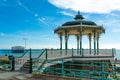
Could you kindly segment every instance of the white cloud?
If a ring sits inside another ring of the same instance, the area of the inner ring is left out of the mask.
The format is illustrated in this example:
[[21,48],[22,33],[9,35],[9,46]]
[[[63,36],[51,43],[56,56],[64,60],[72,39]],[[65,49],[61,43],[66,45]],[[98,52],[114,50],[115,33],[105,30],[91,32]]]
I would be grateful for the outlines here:
[[36,13],[27,6],[28,5],[23,4],[23,2],[19,0],[17,0],[18,5],[24,9],[28,12],[32,14],[36,17],[38,17],[38,14]]
[[38,18],[38,22],[39,21],[44,24],[48,26],[50,25],[48,24],[47,21],[46,22],[44,17],[41,18]]
[[58,13],[62,13],[64,15],[65,15],[69,16],[74,17],[74,15],[70,13],[64,11],[62,11]]
[[120,10],[120,0],[113,0],[115,1],[111,0],[49,0],[49,2],[57,7],[65,9],[70,9],[76,11],[80,10],[82,12],[97,13],[109,13],[113,11],[114,10]]
[[37,14],[33,14],[35,13],[31,10],[19,0],[17,0],[18,5],[25,9],[26,11],[34,15],[35,16]]

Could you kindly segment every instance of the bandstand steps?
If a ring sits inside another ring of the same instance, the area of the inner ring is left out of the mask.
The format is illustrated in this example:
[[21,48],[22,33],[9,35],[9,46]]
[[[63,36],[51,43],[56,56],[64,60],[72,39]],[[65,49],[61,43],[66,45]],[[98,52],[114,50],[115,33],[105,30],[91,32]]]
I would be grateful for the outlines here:
[[30,63],[30,61],[28,59],[27,62],[25,62],[23,66],[22,66],[20,70],[23,71],[29,71]]

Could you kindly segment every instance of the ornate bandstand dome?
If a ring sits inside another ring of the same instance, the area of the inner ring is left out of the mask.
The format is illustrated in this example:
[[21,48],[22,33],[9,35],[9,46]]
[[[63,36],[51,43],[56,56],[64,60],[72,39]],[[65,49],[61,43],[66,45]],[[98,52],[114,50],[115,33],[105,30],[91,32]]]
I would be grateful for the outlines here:
[[84,25],[95,25],[97,24],[91,21],[85,21],[83,20],[84,18],[82,15],[81,16],[79,11],[78,13],[75,17],[75,19],[74,17],[75,21],[70,21],[63,24],[62,26],[66,26],[75,25],[79,25],[80,23]]

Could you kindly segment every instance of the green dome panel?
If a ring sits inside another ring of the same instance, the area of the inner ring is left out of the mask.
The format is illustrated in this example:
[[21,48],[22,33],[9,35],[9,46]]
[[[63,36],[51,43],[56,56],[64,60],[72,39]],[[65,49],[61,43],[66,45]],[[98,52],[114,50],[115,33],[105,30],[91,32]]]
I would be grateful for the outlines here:
[[67,22],[62,25],[62,26],[66,26],[77,25],[81,24],[84,25],[95,25],[97,24],[91,21],[69,21],[71,22]]

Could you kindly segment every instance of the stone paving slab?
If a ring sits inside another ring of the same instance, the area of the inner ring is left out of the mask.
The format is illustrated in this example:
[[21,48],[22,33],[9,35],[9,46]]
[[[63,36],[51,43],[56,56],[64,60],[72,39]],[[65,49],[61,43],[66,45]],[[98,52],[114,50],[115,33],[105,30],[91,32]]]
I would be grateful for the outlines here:
[[11,71],[7,72],[9,71],[0,71],[0,80],[93,80],[91,79],[80,79],[65,77],[63,77],[55,75],[47,75],[41,74],[31,76],[33,75],[31,74],[25,73],[18,71],[13,71],[15,72]]
[[15,72],[7,71],[0,71],[0,80],[14,80],[12,79],[18,80],[16,79],[20,80],[24,80],[30,77],[32,77],[32,74],[27,74],[22,72],[14,71]]

